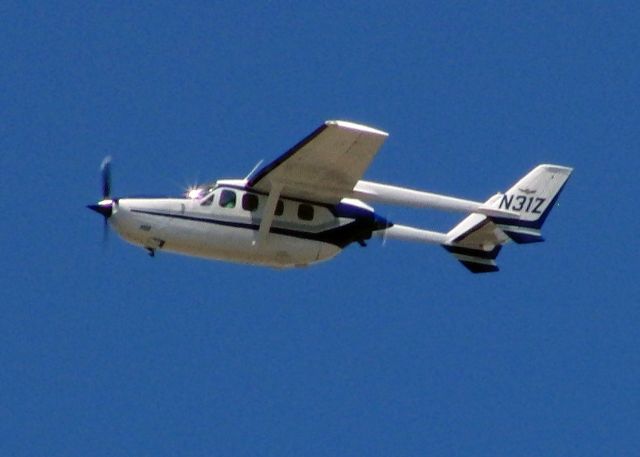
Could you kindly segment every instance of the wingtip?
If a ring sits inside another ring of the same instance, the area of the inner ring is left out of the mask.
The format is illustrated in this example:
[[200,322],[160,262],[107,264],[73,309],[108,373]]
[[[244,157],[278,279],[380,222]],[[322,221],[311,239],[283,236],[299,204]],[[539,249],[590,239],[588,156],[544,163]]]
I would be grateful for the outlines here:
[[340,120],[329,120],[325,122],[325,126],[336,126],[342,128],[350,129],[373,134],[377,135],[386,136],[390,135],[388,133],[374,128],[369,126],[348,121]]
[[543,168],[551,172],[556,173],[563,174],[568,176],[569,175],[573,172],[574,168],[572,167],[565,166],[552,164],[540,164],[537,168]]

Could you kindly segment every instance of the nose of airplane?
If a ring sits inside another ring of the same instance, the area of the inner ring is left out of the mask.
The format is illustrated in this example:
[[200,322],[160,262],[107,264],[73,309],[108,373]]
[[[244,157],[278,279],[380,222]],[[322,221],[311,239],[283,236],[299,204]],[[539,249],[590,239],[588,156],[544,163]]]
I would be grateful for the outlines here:
[[114,201],[109,199],[110,200],[102,200],[97,204],[87,205],[87,209],[88,208],[100,214],[106,218],[108,218],[112,215],[113,211],[113,207]]

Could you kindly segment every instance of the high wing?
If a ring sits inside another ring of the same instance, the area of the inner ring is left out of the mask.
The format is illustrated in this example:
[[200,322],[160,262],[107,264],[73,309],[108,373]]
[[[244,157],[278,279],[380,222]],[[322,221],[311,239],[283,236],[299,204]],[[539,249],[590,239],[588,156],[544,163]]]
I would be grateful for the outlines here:
[[278,158],[255,172],[247,181],[248,187],[270,194],[272,190],[277,190],[282,196],[330,204],[336,204],[343,198],[351,195],[355,185],[361,178],[374,156],[389,134],[366,126],[344,121],[327,121],[312,133]]

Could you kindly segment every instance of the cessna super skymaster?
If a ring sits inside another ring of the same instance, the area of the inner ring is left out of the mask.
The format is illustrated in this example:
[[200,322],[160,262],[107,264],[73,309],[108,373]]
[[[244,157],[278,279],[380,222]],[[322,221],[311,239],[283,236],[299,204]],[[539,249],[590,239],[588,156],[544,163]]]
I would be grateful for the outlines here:
[[[512,241],[519,244],[542,242],[541,228],[572,171],[569,167],[539,164],[505,193],[498,193],[484,202],[479,202],[362,180],[362,175],[389,134],[370,127],[343,121],[328,121],[271,163],[256,169],[245,179],[226,179],[192,188],[182,196],[174,198],[112,198],[110,164],[106,158],[102,166],[103,199],[89,208],[99,213],[127,242],[144,247],[152,257],[159,250],[213,259],[276,267],[299,267],[330,259],[353,242],[363,245],[372,237],[438,244],[448,251],[473,273],[499,271],[495,260],[503,245]],[[468,215],[446,234],[393,223],[376,213],[368,203],[390,204],[461,212]]]

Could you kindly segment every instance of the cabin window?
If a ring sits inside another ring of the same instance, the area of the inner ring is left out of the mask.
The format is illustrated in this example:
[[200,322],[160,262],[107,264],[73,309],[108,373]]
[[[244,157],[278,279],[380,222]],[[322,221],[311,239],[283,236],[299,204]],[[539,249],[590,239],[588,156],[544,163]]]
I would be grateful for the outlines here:
[[259,200],[257,195],[248,193],[245,193],[242,198],[242,208],[247,211],[254,211],[258,208]]
[[234,191],[225,189],[221,192],[219,200],[219,206],[226,208],[235,208],[236,202],[236,194]]
[[314,214],[314,207],[308,204],[300,204],[298,207],[298,217],[302,220],[309,221],[313,220]]
[[282,200],[278,200],[275,211],[275,216],[281,216],[284,212],[284,204]]

